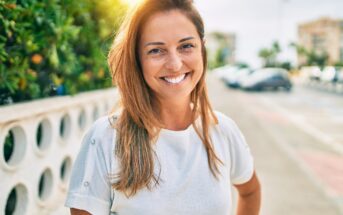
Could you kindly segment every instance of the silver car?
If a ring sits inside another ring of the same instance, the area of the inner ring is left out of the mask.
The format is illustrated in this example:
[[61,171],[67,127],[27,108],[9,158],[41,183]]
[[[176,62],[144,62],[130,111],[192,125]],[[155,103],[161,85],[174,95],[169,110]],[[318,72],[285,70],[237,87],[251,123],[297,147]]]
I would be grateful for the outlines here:
[[242,81],[241,88],[247,90],[254,90],[259,91],[267,89],[277,90],[280,88],[282,88],[288,91],[292,89],[292,84],[289,78],[287,70],[280,68],[265,68],[257,70],[247,77]]

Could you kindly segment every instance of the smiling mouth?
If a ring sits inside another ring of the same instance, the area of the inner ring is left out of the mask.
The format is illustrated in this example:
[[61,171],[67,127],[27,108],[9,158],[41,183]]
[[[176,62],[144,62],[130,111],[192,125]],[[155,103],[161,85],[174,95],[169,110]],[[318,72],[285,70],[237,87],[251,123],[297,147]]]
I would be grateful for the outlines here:
[[169,83],[170,84],[176,84],[181,83],[184,79],[185,81],[186,77],[191,73],[189,72],[187,73],[185,73],[178,76],[171,77],[169,76],[161,77],[161,79]]

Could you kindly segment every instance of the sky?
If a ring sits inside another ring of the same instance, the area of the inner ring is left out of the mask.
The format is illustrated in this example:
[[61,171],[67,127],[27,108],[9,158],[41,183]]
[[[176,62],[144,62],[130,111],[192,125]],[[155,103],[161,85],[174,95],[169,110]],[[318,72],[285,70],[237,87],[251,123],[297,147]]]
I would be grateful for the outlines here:
[[343,0],[195,0],[195,4],[203,18],[205,23],[206,32],[218,31],[235,33],[237,38],[236,45],[236,60],[249,63],[252,67],[257,67],[261,66],[261,61],[258,57],[258,52],[261,48],[268,47],[276,40],[280,42],[283,51],[280,60],[289,60],[296,63],[296,54],[294,50],[288,47],[289,42],[297,42],[297,27],[299,24],[314,20],[324,16],[327,17],[343,19]]

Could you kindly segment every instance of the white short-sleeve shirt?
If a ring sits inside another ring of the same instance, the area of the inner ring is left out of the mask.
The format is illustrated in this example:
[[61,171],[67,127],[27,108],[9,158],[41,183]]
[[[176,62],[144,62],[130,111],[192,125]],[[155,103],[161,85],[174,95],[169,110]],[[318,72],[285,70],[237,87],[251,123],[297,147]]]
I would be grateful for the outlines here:
[[244,137],[238,127],[231,119],[220,112],[215,112],[219,123],[211,127],[210,132],[215,153],[224,164],[219,166],[220,174],[218,180],[214,178],[209,168],[206,151],[193,126],[189,126],[186,130],[176,131],[162,129],[154,146],[157,157],[155,161],[155,173],[160,175],[159,185],[151,190],[145,188],[140,190],[132,197],[127,197],[122,192],[112,189],[110,176],[118,172],[119,166],[114,154],[116,131],[112,127],[108,117],[104,117],[97,120],[86,134],[83,140],[80,152],[73,166],[69,189],[65,205],[68,207],[82,209],[96,215],[108,214],[129,215],[187,215],[191,214],[204,215],[226,215],[230,213],[232,207],[231,202],[231,184],[241,184],[247,182],[252,176],[254,170],[253,165],[253,159]]

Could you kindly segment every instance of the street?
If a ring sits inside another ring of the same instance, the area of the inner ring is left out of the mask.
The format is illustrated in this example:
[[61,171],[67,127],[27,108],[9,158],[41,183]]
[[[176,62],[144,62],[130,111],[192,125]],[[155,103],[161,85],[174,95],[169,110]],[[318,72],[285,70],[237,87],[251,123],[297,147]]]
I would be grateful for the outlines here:
[[255,158],[255,167],[262,186],[262,215],[334,215],[343,214],[343,96],[319,91],[296,85],[291,92],[280,91],[276,92],[246,92],[229,88],[213,74],[209,74],[207,82],[210,96],[214,109],[218,110],[233,118],[244,134]]

